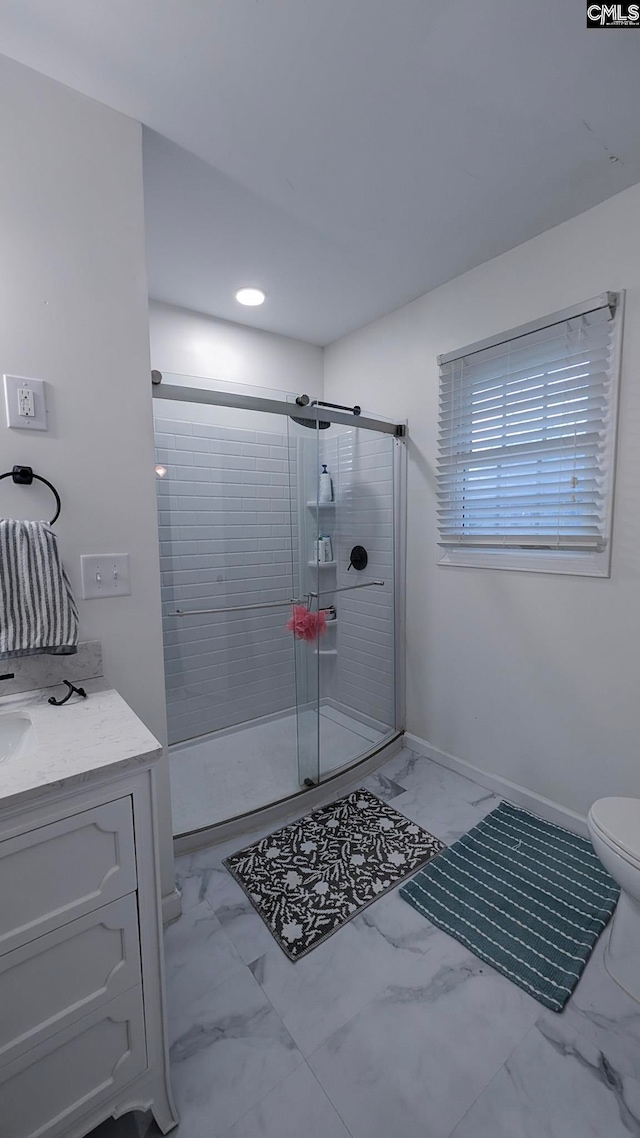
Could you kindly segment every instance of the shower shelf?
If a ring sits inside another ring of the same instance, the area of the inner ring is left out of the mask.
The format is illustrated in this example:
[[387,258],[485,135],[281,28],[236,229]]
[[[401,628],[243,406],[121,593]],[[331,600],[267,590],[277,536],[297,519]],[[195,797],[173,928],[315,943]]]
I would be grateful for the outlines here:
[[308,562],[309,567],[316,568],[329,568],[334,567],[338,564],[335,560],[324,562],[320,562],[312,560]]
[[325,502],[307,501],[307,507],[312,509],[321,508],[319,509],[328,508],[332,508],[336,506],[336,501],[334,500],[329,502]]
[[316,656],[337,656],[337,649],[323,649],[319,650],[314,650],[313,655]]

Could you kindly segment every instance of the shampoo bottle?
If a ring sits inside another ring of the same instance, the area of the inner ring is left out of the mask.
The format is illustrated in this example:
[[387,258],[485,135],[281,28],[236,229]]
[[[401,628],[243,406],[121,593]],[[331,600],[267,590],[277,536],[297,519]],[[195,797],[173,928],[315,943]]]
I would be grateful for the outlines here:
[[333,501],[333,486],[331,476],[328,470],[327,464],[322,464],[322,470],[319,479],[319,502],[326,503]]
[[331,539],[328,535],[324,535],[320,538],[322,549],[322,555],[321,560],[325,563],[329,563],[333,560],[332,553],[332,546]]

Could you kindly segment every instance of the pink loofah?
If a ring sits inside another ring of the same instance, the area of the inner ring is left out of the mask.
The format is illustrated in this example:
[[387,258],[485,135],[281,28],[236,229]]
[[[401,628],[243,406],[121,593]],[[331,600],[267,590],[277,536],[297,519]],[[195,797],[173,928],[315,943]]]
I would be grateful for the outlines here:
[[294,605],[292,609],[292,615],[287,623],[286,628],[294,633],[295,637],[312,643],[317,637],[325,632],[327,623],[325,611],[310,612],[305,605]]

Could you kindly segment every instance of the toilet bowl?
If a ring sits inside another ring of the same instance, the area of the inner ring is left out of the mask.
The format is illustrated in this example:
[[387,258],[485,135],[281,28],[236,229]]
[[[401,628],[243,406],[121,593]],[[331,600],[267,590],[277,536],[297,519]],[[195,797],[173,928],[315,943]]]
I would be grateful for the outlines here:
[[621,888],[621,893],[612,921],[611,932],[604,956],[605,967],[614,981],[640,1003],[640,799],[612,797],[598,800],[592,806],[588,816],[588,828],[593,847],[601,862]]

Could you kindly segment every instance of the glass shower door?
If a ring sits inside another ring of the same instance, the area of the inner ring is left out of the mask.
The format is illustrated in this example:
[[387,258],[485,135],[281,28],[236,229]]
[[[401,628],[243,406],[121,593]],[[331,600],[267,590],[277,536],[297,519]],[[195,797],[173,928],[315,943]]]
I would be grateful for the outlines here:
[[392,436],[350,424],[319,424],[309,420],[307,426],[291,421],[289,426],[292,519],[295,515],[294,558],[294,591],[304,607],[300,617],[305,635],[295,636],[296,702],[299,784],[310,787],[353,764],[396,731],[395,643],[396,495],[396,448],[401,445]]
[[[290,424],[297,434],[289,434],[288,417],[251,410],[185,402],[156,402],[157,481],[167,705],[174,826],[178,835],[199,830],[292,796],[307,782],[318,783],[318,662],[310,645],[287,630],[293,601],[302,601],[310,588],[308,542],[299,540],[299,519],[308,512],[300,494],[299,460],[315,469],[315,433]],[[304,448],[299,455],[296,435],[305,434]]]
[[319,507],[322,528],[331,541],[333,566],[319,574],[319,608],[335,619],[327,623],[318,645],[319,739],[319,770],[321,780],[350,765],[377,746],[396,729],[395,652],[395,576],[396,554],[395,513],[396,448],[402,445],[391,436],[360,427],[354,419],[354,425],[332,425],[319,439],[319,463],[326,466],[332,478],[334,500],[331,506]]

